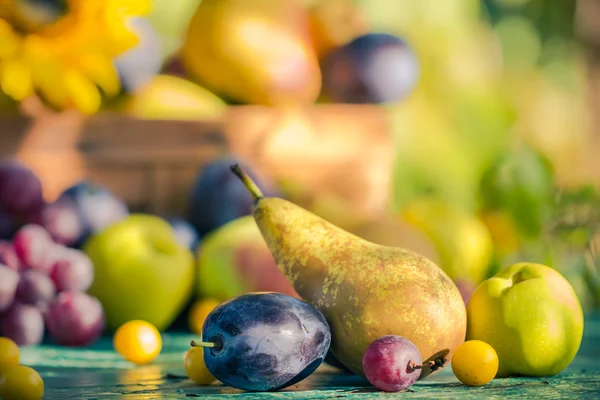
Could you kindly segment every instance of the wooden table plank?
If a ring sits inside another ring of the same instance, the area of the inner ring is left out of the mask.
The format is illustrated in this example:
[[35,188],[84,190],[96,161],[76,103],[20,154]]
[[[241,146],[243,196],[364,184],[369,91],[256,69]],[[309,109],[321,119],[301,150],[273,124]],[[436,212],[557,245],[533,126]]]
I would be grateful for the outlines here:
[[22,363],[36,367],[44,379],[46,387],[46,399],[65,400],[69,399],[88,400],[124,399],[129,400],[168,399],[178,400],[198,398],[220,400],[230,398],[249,400],[260,399],[319,399],[332,398],[361,399],[396,397],[434,399],[485,399],[523,397],[550,399],[600,399],[600,313],[587,316],[583,343],[575,360],[564,372],[554,377],[540,378],[513,378],[497,379],[485,386],[477,388],[466,387],[457,381],[449,367],[437,374],[416,383],[408,392],[389,394],[377,391],[362,378],[341,373],[331,367],[325,365],[304,381],[283,391],[274,393],[250,393],[217,384],[206,387],[196,385],[185,377],[182,364],[183,356],[193,335],[172,333],[165,334],[163,352],[152,365],[137,367],[123,360],[112,351],[110,338],[103,338],[91,348],[83,349],[64,348],[47,345],[22,348]]

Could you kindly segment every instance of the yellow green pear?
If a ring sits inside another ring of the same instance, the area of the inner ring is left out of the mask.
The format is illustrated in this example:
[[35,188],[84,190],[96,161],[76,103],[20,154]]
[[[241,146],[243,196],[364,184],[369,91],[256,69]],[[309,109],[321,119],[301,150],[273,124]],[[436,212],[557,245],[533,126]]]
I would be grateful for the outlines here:
[[567,280],[557,271],[544,265],[531,263],[518,263],[502,270],[495,276],[481,283],[473,294],[467,306],[468,318],[467,340],[482,340],[492,346],[497,352],[499,359],[498,378],[514,375],[537,376],[548,376],[556,374],[565,369],[575,357],[582,339],[584,322],[581,305],[573,289]]
[[254,199],[253,216],[278,265],[302,298],[320,310],[326,318],[332,330],[331,351],[336,358],[356,374],[363,375],[362,360],[364,351],[376,338],[392,334],[404,336],[413,342],[425,359],[444,351],[445,360],[450,360],[454,349],[464,341],[466,330],[466,309],[458,289],[447,275],[431,261],[413,252],[401,248],[378,245],[364,240],[336,226],[285,199],[265,197],[240,167],[236,165],[231,169],[247,186]]

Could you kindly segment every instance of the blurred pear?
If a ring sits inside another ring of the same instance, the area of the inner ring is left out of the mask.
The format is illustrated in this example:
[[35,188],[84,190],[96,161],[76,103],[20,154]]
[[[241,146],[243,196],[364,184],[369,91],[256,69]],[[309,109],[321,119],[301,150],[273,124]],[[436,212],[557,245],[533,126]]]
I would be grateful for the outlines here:
[[491,237],[485,225],[475,216],[456,209],[436,199],[424,198],[413,201],[403,208],[402,214],[405,219],[426,234],[435,245],[440,257],[440,267],[454,280],[465,279],[478,283],[487,278],[493,250]]
[[294,0],[203,0],[191,20],[181,53],[183,65],[188,73],[210,89],[235,101],[244,103],[270,105],[312,103],[317,99],[321,88],[321,74],[310,36],[308,12],[301,2]]
[[332,50],[348,43],[357,37],[369,32],[369,25],[363,10],[356,5],[355,1],[351,0],[324,0],[317,3],[309,9],[311,33],[316,53],[321,58]]
[[131,115],[139,118],[152,119],[189,120],[209,119],[222,117],[227,109],[227,105],[213,93],[194,83],[178,77],[166,75],[157,75],[124,102],[121,109]]

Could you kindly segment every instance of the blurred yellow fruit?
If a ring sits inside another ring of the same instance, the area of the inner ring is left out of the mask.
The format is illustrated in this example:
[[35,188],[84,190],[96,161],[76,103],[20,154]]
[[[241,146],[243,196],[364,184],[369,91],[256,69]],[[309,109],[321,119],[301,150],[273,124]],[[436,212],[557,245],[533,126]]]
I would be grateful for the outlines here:
[[478,283],[486,278],[488,272],[493,250],[491,237],[485,225],[475,216],[455,209],[440,201],[432,199],[421,199],[408,204],[402,211],[405,219],[428,235],[435,244],[440,256],[441,268],[454,280],[461,278],[470,279]]
[[296,0],[202,0],[189,25],[188,32],[181,51],[183,66],[190,75],[215,92],[240,102],[254,104],[275,105],[293,103],[314,103],[321,89],[321,74],[310,36],[308,12],[302,3]]
[[208,385],[212,383],[216,380],[207,368],[204,361],[203,354],[203,347],[192,347],[187,352],[184,359],[184,368],[189,378],[196,383],[200,385]]
[[208,90],[194,83],[178,77],[166,75],[157,75],[147,84],[139,90],[125,102],[122,109],[129,114],[138,118],[151,119],[194,120],[210,118],[219,118],[226,112],[227,106],[225,102]]
[[119,327],[115,333],[113,339],[114,349],[127,360],[133,363],[141,365],[149,363],[157,357],[161,350],[162,346],[162,339],[158,330],[151,324],[145,321],[137,320],[131,320]]
[[10,367],[15,366],[19,364],[19,347],[15,342],[8,338],[4,337],[0,337],[0,374],[1,374]]
[[485,224],[490,234],[494,247],[495,252],[499,255],[502,256],[516,252],[519,248],[521,242],[519,234],[511,218],[507,213],[500,211],[490,211],[488,212],[484,212],[480,217],[481,221]]
[[18,365],[10,368],[5,371],[0,378],[0,398],[4,400],[42,400],[44,392],[44,383],[39,373],[30,367],[22,365]]
[[348,43],[360,35],[365,34],[369,31],[369,24],[362,10],[351,0],[324,0],[309,8],[311,33],[315,50],[318,56],[322,57],[332,50]]
[[220,301],[213,299],[207,298],[195,302],[190,311],[188,320],[189,322],[190,330],[194,333],[201,335],[204,322],[208,315],[214,308],[220,304]]

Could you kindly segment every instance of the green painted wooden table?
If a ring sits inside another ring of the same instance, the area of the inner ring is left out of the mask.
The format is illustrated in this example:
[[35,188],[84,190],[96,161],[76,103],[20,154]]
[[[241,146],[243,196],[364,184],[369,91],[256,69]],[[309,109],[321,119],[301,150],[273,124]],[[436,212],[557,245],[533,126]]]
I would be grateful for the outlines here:
[[48,346],[22,348],[22,363],[36,368],[44,378],[46,389],[44,399],[66,400],[70,399],[87,400],[123,399],[128,400],[169,399],[214,399],[237,398],[246,400],[253,399],[303,399],[392,397],[438,399],[486,399],[518,397],[528,397],[544,399],[600,399],[600,312],[587,316],[583,342],[577,357],[567,369],[557,376],[544,378],[513,378],[497,379],[485,386],[477,388],[466,387],[458,382],[448,367],[437,374],[415,384],[406,392],[389,394],[377,391],[360,377],[345,374],[325,365],[304,381],[283,391],[274,393],[248,393],[218,384],[207,386],[198,386],[186,378],[182,364],[183,356],[193,336],[182,334],[165,334],[162,353],[153,364],[141,367],[134,366],[124,361],[112,351],[110,338],[104,338],[91,348],[83,349],[72,349]]

